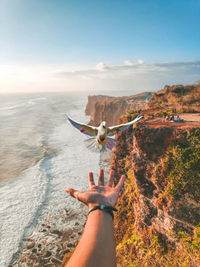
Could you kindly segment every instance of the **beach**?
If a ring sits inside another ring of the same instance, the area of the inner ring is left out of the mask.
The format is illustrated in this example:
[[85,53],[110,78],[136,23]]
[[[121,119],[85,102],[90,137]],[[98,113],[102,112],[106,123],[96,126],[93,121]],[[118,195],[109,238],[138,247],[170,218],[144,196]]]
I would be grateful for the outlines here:
[[[69,237],[70,242],[65,251],[73,247],[76,243],[85,220],[86,210],[75,200],[66,194],[65,189],[68,187],[84,190],[88,188],[87,176],[89,171],[93,171],[96,178],[99,167],[99,154],[90,151],[86,149],[83,141],[86,137],[71,127],[67,122],[64,114],[67,113],[76,120],[87,122],[88,118],[84,114],[84,110],[87,100],[87,96],[80,96],[77,100],[77,96],[66,94],[44,94],[38,95],[27,95],[7,96],[0,102],[0,121],[2,126],[0,132],[1,151],[0,194],[1,194],[0,213],[1,219],[0,230],[1,234],[0,241],[0,267],[16,264],[21,255],[26,251],[30,254],[36,252],[36,242],[39,246],[38,251],[40,251],[40,245],[44,248],[45,252],[48,251],[48,246],[42,244],[46,242],[51,245],[51,251],[55,245],[56,242],[60,242],[64,235],[56,234],[66,230],[65,236]],[[50,256],[57,258],[58,255],[54,248],[55,253],[52,252]],[[32,245],[28,245],[29,240],[33,240]],[[64,248],[60,249],[63,252],[59,255],[64,255]],[[59,260],[63,257],[59,256]]]

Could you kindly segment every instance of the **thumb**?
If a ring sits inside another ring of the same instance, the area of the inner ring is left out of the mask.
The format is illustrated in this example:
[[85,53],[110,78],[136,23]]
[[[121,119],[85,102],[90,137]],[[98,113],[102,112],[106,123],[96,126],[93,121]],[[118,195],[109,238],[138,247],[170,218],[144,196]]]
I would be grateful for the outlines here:
[[78,195],[79,191],[71,188],[67,188],[66,191],[69,195],[79,200],[78,197]]

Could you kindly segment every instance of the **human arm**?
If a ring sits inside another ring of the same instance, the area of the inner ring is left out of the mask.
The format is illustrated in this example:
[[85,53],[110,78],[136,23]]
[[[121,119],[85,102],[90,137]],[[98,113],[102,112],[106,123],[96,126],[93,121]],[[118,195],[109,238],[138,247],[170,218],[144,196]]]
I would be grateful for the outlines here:
[[[112,267],[116,266],[115,246],[113,232],[113,222],[112,218],[110,214],[104,211],[96,210],[91,212],[88,216],[84,231],[80,241],[73,254],[66,267],[107,267]],[[89,209],[93,208],[94,206],[101,205],[111,206],[114,207],[117,201],[118,195],[122,187],[124,182],[125,176],[123,175],[120,180],[116,187],[112,187],[114,178],[114,171],[111,171],[107,183],[104,187],[104,175],[103,170],[100,170],[98,182],[98,186],[95,185],[92,173],[89,173],[89,182],[90,190],[86,191],[79,191],[69,188],[66,190],[69,194],[87,205]]]

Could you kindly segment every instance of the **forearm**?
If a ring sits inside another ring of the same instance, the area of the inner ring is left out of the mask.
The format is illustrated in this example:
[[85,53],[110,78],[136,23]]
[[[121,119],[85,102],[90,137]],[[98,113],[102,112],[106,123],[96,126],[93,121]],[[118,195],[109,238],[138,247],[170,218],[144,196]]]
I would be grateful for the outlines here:
[[116,266],[115,246],[113,232],[113,221],[111,215],[103,211],[99,210],[95,210],[88,215],[88,217],[83,234],[79,243],[75,250],[75,251],[71,258],[66,267],[107,267],[112,267]]

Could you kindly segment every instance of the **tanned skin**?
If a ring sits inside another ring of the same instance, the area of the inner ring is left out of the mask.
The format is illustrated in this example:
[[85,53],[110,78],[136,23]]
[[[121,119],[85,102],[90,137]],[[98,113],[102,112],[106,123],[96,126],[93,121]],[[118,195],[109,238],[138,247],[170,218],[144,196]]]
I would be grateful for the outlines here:
[[[113,231],[113,222],[112,218],[110,214],[104,211],[96,210],[91,212],[88,216],[84,231],[82,236],[72,256],[69,261],[64,267],[116,267],[116,262],[115,245]],[[108,180],[106,185],[104,185],[104,171],[100,169],[98,181],[98,185],[95,185],[92,172],[89,173],[89,185],[90,189],[87,191],[78,191],[71,188],[67,188],[66,192],[75,198],[87,205],[89,209],[100,204],[114,207],[117,201],[119,193],[124,183],[125,175],[122,175],[120,180],[117,185],[113,188],[114,175],[114,171],[111,169]]]

